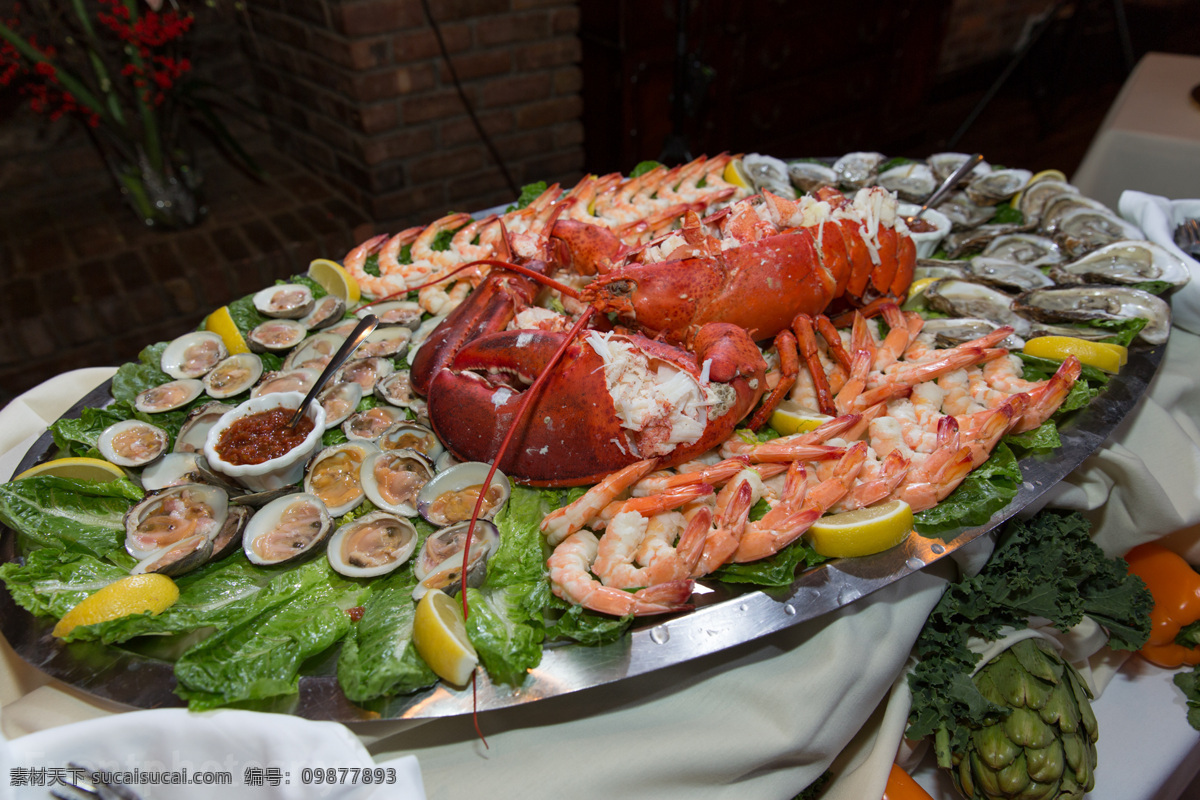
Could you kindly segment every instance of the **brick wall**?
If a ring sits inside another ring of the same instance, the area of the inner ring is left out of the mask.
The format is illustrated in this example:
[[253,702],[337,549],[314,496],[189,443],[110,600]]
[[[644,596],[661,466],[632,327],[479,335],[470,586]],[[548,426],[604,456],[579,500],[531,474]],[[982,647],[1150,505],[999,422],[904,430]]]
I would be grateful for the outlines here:
[[[246,46],[255,58],[257,83],[276,143],[331,180],[383,228],[426,222],[446,210],[476,210],[512,200],[512,194],[467,114],[419,0],[258,0],[251,4]],[[579,12],[576,0],[428,0],[466,95],[517,185],[538,180],[576,182],[583,170]]]

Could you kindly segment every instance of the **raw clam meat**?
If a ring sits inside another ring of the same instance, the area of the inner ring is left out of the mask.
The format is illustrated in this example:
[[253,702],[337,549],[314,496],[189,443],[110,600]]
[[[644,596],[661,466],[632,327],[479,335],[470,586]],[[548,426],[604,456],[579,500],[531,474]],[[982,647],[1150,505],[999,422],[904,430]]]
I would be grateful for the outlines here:
[[262,358],[252,353],[242,353],[229,356],[215,366],[203,379],[208,395],[214,398],[221,399],[232,397],[250,389],[259,379],[263,372]]
[[[349,440],[357,439],[375,441],[392,426],[407,419],[406,413],[402,408],[387,406],[378,406],[356,413],[346,419],[341,428]],[[350,384],[356,386],[361,390],[360,384]]]
[[109,425],[97,438],[97,448],[107,461],[119,466],[128,467],[136,467],[143,466],[157,459],[166,451],[169,441],[169,435],[161,428],[139,420],[126,420]]
[[149,388],[141,392],[136,396],[134,404],[136,409],[145,413],[161,413],[177,409],[190,403],[201,395],[205,388],[202,381],[195,379],[182,379],[172,381]]
[[155,551],[139,561],[131,571],[131,574],[157,573],[169,576],[181,575],[206,563],[211,557],[213,550],[213,538],[197,534],[189,536]]
[[357,507],[365,497],[360,479],[360,470],[366,458],[379,450],[369,442],[357,441],[329,447],[321,451],[309,462],[304,481],[304,490],[320,499],[333,517],[342,516]]
[[[489,464],[478,462],[464,462],[439,473],[421,489],[417,499],[418,511],[430,523],[439,526],[446,526],[470,519],[491,468]],[[511,493],[511,484],[503,473],[497,471],[493,474],[481,506],[480,519],[492,519],[506,503]]]
[[256,309],[265,316],[276,318],[300,319],[310,312],[314,304],[314,300],[311,290],[302,284],[278,284],[259,291],[253,297],[253,303]]
[[[414,563],[414,574],[419,582],[413,591],[413,597],[418,600],[432,588],[452,591],[461,584],[463,571],[464,553],[470,522],[464,522],[435,531],[426,538]],[[495,525],[485,520],[479,520],[474,525],[469,549],[466,582],[468,587],[479,587],[486,576],[486,562],[499,546],[500,534]]]
[[361,481],[364,492],[374,505],[390,512],[408,517],[416,516],[418,512],[418,497],[420,492],[434,476],[434,469],[429,459],[417,452],[409,449],[399,449],[385,452],[381,451],[369,455],[363,462],[361,470]]
[[360,346],[356,354],[363,358],[374,357],[398,357],[404,353],[407,348],[412,337],[412,330],[402,325],[391,325],[376,328]]
[[355,578],[375,577],[392,571],[409,560],[416,548],[418,537],[415,527],[406,519],[384,511],[375,511],[367,514],[339,527],[330,539],[327,548],[327,556],[333,569],[344,576]]
[[1126,239],[1136,239],[1142,236],[1140,229],[1107,210],[1103,212],[1085,208],[1075,208],[1058,217],[1056,238],[1068,256],[1077,258],[1100,247]]
[[374,394],[389,404],[400,407],[410,407],[414,401],[418,400],[412,389],[410,370],[399,370],[390,376],[380,381],[375,385]]
[[210,539],[214,538],[224,525],[228,509],[228,497],[222,489],[205,484],[182,484],[151,493],[129,510],[124,519],[126,533],[125,548],[129,554],[140,561],[165,548],[193,536],[200,535]]
[[[358,383],[362,386],[364,393],[372,392],[376,383],[380,380],[392,374],[395,370],[395,366],[389,359],[381,357],[352,358],[334,373],[333,380],[337,382],[347,382],[352,381]],[[407,331],[405,327],[399,329]]]
[[346,303],[341,298],[334,295],[327,295],[315,301],[311,310],[299,320],[302,325],[311,330],[322,329],[336,324],[343,319],[346,309]]
[[320,370],[307,368],[298,368],[287,371],[279,371],[268,373],[264,376],[261,382],[252,389],[251,394],[252,398],[274,393],[291,392],[307,393],[315,383],[320,374]]
[[424,311],[417,302],[408,300],[394,300],[377,303],[362,308],[355,311],[355,315],[360,319],[369,314],[373,314],[378,318],[380,325],[403,325],[414,330],[420,325]]
[[327,430],[342,424],[354,413],[363,396],[362,388],[358,383],[332,383],[318,394],[317,400],[325,410]]
[[1070,321],[1146,319],[1147,323],[1138,336],[1149,344],[1163,344],[1170,333],[1170,308],[1166,301],[1148,292],[1124,286],[1112,285],[1079,285],[1039,289],[1021,294],[1012,303],[1017,312],[1032,319],[1053,322]]
[[1042,179],[1031,182],[1022,193],[1016,204],[1027,223],[1035,225],[1039,224],[1043,212],[1048,205],[1063,195],[1079,196],[1079,190],[1074,186],[1062,180]]
[[320,499],[308,493],[292,493],[270,502],[252,516],[243,533],[243,551],[252,563],[260,565],[279,565],[302,558],[313,553],[318,546],[326,540],[332,531],[333,523],[331,515]]
[[256,352],[283,352],[291,349],[300,343],[308,334],[308,329],[301,323],[295,320],[273,319],[262,323],[250,330],[245,337],[250,348]]
[[414,449],[434,462],[442,452],[444,448],[432,430],[426,427],[412,423],[404,422],[397,422],[380,435],[377,442],[382,450],[405,449]]
[[177,453],[190,453],[202,451],[209,429],[227,412],[233,410],[231,406],[214,400],[194,408],[189,412],[176,437],[173,451]]
[[206,331],[195,331],[183,335],[170,342],[161,355],[160,363],[162,370],[173,378],[179,379],[198,378],[206,374],[228,355],[223,339],[217,334]]
[[285,358],[282,365],[283,369],[292,369],[303,368],[321,370],[331,361],[333,356],[345,341],[345,337],[332,331],[325,331],[311,336],[302,343]]

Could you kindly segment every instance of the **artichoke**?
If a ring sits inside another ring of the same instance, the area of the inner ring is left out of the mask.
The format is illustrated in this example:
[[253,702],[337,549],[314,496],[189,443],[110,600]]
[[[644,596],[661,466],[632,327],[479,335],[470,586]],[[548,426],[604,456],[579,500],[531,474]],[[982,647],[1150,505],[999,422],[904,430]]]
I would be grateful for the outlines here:
[[1080,798],[1094,786],[1098,725],[1090,705],[1091,694],[1075,669],[1061,658],[1049,643],[1037,638],[1021,640],[986,664],[972,679],[983,697],[1010,712],[1002,717],[989,719],[987,725],[973,730],[964,751],[952,752],[952,776],[960,793],[966,798],[1039,800],[1053,798]]

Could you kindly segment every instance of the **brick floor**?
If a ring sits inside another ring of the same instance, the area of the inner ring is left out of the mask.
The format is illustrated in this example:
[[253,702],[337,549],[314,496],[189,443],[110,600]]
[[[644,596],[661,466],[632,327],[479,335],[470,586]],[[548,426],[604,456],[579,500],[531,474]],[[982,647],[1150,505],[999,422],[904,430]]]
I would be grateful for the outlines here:
[[162,231],[142,227],[109,185],[54,197],[37,194],[7,198],[0,208],[0,406],[45,379],[70,369],[118,364],[135,359],[142,346],[194,329],[210,310],[272,281],[303,271],[316,254],[339,258],[360,240],[356,237],[371,223],[363,213],[301,165],[263,144],[251,152],[268,175],[259,182],[224,162],[217,153],[200,153],[208,215],[200,225],[184,231]]

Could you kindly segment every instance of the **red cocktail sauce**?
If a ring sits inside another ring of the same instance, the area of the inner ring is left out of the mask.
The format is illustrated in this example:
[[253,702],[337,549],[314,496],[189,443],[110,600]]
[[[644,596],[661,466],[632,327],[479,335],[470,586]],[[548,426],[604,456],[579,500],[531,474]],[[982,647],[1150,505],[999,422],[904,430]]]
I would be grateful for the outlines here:
[[223,460],[230,464],[239,465],[260,464],[271,459],[283,456],[302,443],[313,430],[314,422],[305,415],[294,428],[288,426],[289,419],[295,413],[293,409],[279,408],[260,412],[238,419],[221,433],[215,448]]
[[937,226],[923,219],[904,220],[910,232],[917,233],[925,233],[937,231]]

